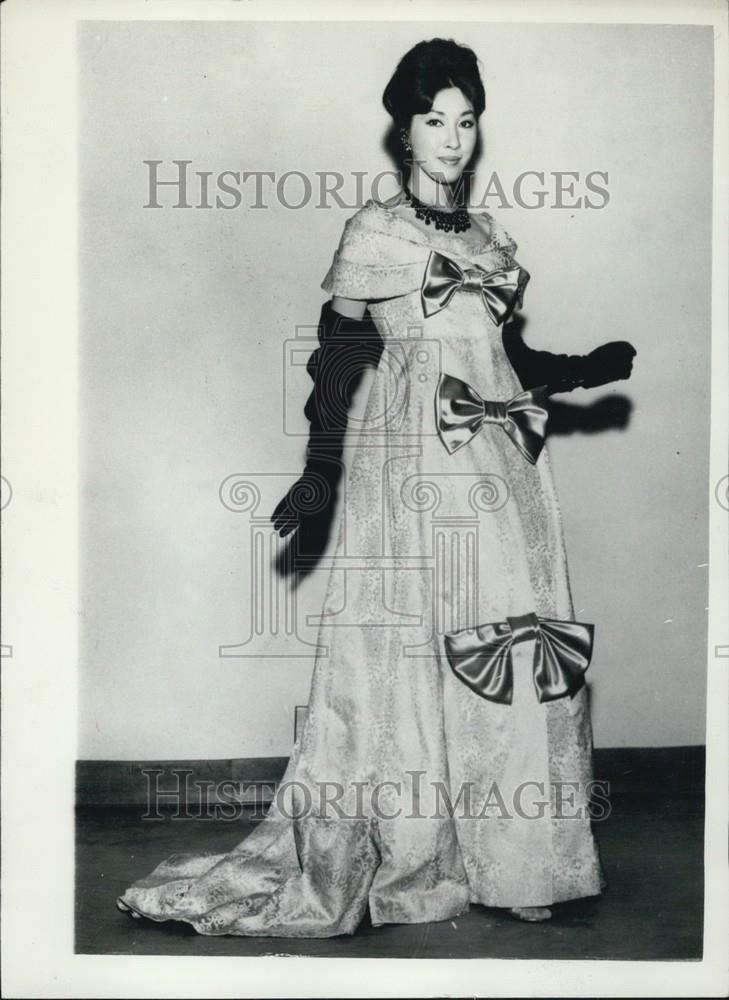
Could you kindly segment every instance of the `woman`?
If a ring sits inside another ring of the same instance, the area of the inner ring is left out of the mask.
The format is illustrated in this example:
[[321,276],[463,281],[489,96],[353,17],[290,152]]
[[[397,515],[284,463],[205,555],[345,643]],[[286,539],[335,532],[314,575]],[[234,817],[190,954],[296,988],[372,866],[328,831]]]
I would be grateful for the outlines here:
[[323,288],[334,296],[322,309],[319,346],[309,369],[316,384],[305,409],[312,426],[305,472],[274,511],[274,527],[305,545],[319,514],[334,510],[348,408],[365,363],[376,367],[356,447],[349,461],[334,560],[326,592],[319,642],[306,719],[282,782],[290,797],[275,801],[259,826],[230,853],[172,857],[124,893],[117,905],[137,916],[188,921],[202,934],[321,937],[354,932],[368,907],[373,925],[444,920],[464,913],[472,902],[503,908],[522,921],[549,919],[551,903],[599,893],[604,882],[588,816],[592,739],[584,676],[591,652],[592,626],[574,621],[559,513],[544,436],[546,394],[628,377],[635,351],[628,343],[607,344],[583,358],[528,350],[510,321],[528,280],[510,236],[485,212],[468,212],[457,200],[458,185],[473,153],[485,97],[474,53],[451,40],[436,39],[418,44],[402,58],[382,98],[412,165],[404,191],[386,204],[370,201],[348,221]]

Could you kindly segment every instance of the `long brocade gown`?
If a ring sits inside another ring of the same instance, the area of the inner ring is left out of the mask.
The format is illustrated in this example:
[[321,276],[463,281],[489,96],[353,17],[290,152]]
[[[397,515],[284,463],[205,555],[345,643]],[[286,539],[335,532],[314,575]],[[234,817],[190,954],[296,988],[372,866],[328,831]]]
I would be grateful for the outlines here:
[[124,892],[116,905],[157,921],[185,920],[203,935],[322,937],[354,933],[368,907],[373,925],[437,921],[462,915],[472,902],[497,907],[544,905],[600,893],[604,879],[586,808],[592,776],[592,735],[586,691],[540,703],[532,678],[533,642],[514,643],[512,703],[483,698],[458,677],[443,654],[446,634],[524,615],[574,621],[561,523],[547,447],[531,465],[498,423],[486,423],[452,454],[436,432],[435,391],[442,372],[462,380],[489,401],[511,401],[522,389],[503,349],[498,321],[473,282],[467,282],[426,318],[421,290],[432,251],[469,273],[515,268],[516,244],[486,212],[474,213],[468,238],[440,231],[426,232],[372,199],[348,221],[322,287],[331,294],[366,300],[385,346],[372,382],[358,438],[348,463],[334,561],[327,586],[305,725],[295,744],[277,797],[255,830],[230,852],[172,856]]

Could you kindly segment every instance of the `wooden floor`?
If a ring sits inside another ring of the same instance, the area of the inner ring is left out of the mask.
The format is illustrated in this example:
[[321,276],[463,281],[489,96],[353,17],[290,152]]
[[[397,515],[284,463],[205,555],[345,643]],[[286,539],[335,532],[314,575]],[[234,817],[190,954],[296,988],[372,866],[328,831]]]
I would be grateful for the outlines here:
[[188,851],[226,851],[241,841],[252,828],[252,820],[223,821],[210,819],[141,821],[139,809],[77,808],[76,952],[87,954],[205,955],[264,955],[281,954],[336,957],[466,958],[470,957],[633,960],[698,959],[702,952],[703,871],[703,781],[698,781],[695,762],[677,761],[668,753],[652,757],[649,768],[623,754],[617,773],[611,777],[611,816],[594,825],[609,885],[602,896],[556,905],[550,922],[534,925],[521,924],[499,910],[473,905],[466,917],[430,924],[371,926],[367,918],[354,935],[323,939],[202,937],[187,924],[136,919],[116,909],[115,896],[170,854]]

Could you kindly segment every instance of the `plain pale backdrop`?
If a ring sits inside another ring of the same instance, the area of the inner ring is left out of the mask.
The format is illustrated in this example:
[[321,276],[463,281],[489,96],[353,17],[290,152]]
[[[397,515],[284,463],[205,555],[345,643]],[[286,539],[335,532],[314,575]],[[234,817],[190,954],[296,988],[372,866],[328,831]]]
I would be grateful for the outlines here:
[[[513,178],[523,171],[607,171],[610,202],[601,211],[488,207],[519,244],[518,259],[532,274],[525,302],[530,346],[579,353],[610,339],[629,339],[639,351],[631,381],[570,396],[573,404],[623,394],[633,404],[627,428],[550,439],[577,617],[597,624],[595,656],[590,671],[595,742],[598,747],[682,745],[704,743],[707,578],[712,102],[712,29],[685,26],[89,22],[80,34],[81,248],[82,589],[79,758],[91,759],[211,758],[286,755],[292,744],[294,707],[307,701],[313,658],[219,658],[218,646],[242,642],[252,629],[251,556],[249,516],[221,504],[218,488],[229,475],[267,475],[259,516],[268,512],[301,470],[307,428],[302,409],[312,383],[303,368],[286,371],[284,346],[298,324],[316,324],[324,294],[320,287],[350,209],[306,207],[253,210],[250,185],[238,210],[147,209],[147,160],[192,160],[191,170],[379,172],[393,168],[382,142],[388,123],[381,92],[400,55],[420,39],[443,35],[471,45],[482,61],[487,97],[479,178]],[[314,643],[317,628],[304,622],[320,608],[327,573],[317,573],[299,590],[300,635]],[[284,377],[292,417],[284,434]]]

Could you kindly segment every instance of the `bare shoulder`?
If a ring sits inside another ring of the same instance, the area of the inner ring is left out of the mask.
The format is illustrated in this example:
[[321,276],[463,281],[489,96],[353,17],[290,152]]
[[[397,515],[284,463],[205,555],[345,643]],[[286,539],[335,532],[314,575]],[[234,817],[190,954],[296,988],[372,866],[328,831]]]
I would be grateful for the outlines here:
[[406,203],[407,199],[405,192],[401,190],[387,200],[379,200],[375,202],[378,205],[387,209],[392,210]]
[[517,249],[517,244],[502,224],[495,219],[490,213],[484,210],[480,210],[468,213],[472,224],[495,249],[502,249],[513,254]]
[[362,319],[367,308],[367,301],[353,299],[343,296],[336,295],[332,297],[331,304],[333,311],[345,317],[357,320]]

